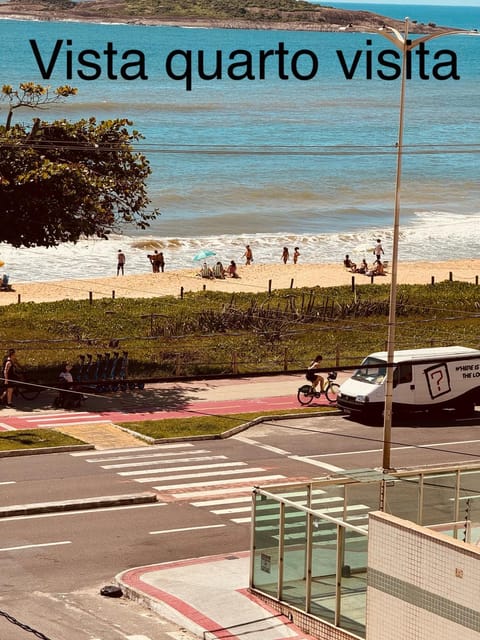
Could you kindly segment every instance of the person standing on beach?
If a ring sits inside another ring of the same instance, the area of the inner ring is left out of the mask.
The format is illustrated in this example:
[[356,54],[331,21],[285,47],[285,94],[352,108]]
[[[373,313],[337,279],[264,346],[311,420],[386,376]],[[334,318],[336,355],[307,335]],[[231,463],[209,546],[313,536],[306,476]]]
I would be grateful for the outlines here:
[[126,257],[122,250],[118,250],[117,257],[117,277],[120,273],[124,276],[124,266],[126,261]]
[[164,272],[165,265],[165,261],[163,252],[159,252],[156,256],[157,267],[156,272]]
[[295,247],[294,250],[293,256],[293,260],[294,264],[297,264],[299,256],[300,256],[299,247]]
[[253,253],[251,249],[250,245],[246,245],[246,249],[244,254],[243,255],[243,256],[246,260],[246,265],[250,265],[253,260]]
[[376,239],[376,245],[373,250],[373,254],[376,256],[376,260],[381,260],[381,255],[385,253],[384,252],[380,239]]
[[154,249],[154,253],[147,256],[151,263],[153,273],[158,273],[159,271],[158,251]]
[[284,247],[283,249],[282,256],[283,263],[285,264],[288,262],[289,258],[289,251],[288,247]]

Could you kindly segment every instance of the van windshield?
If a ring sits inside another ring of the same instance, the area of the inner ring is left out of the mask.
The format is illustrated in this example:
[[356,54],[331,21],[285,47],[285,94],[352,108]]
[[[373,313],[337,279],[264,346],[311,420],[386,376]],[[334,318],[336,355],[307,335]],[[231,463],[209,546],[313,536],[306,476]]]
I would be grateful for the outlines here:
[[385,378],[387,369],[385,361],[375,358],[367,357],[362,364],[361,368],[355,371],[352,377],[353,379],[358,380],[372,384],[376,384],[378,385],[382,384]]

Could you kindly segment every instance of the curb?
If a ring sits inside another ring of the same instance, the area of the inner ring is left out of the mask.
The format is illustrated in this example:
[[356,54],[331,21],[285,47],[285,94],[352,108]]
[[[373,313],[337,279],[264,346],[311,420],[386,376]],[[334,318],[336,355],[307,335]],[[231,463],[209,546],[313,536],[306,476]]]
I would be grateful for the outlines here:
[[82,445],[75,445],[51,447],[24,449],[15,449],[0,451],[0,458],[6,457],[33,455],[56,453],[61,453],[73,451],[94,450],[96,446],[89,444],[84,444]]
[[27,505],[13,505],[0,508],[0,518],[47,513],[51,513],[101,508],[125,505],[144,504],[157,502],[157,493],[145,492],[138,494],[132,494],[113,496],[107,496],[42,503],[35,503]]
[[[156,439],[151,437],[140,434],[141,438],[154,445],[159,444],[177,442],[212,440],[225,439],[242,432],[258,424],[270,421],[277,421],[297,419],[306,419],[316,417],[323,417],[335,415],[342,415],[345,413],[338,409],[327,411],[312,412],[307,415],[302,415],[297,413],[291,414],[274,415],[266,416],[260,416],[250,421],[228,430],[219,434],[207,434],[195,436],[183,436]],[[130,431],[132,435],[139,435],[138,433],[126,428],[125,431]]]

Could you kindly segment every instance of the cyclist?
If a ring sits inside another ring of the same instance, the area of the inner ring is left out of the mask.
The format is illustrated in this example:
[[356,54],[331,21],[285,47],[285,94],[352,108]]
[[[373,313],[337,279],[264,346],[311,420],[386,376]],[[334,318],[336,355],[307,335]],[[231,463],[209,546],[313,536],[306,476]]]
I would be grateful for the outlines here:
[[317,388],[320,383],[320,391],[324,390],[325,379],[321,374],[315,372],[320,368],[323,358],[321,354],[318,354],[309,366],[306,372],[306,379],[312,384],[312,389],[316,391]]

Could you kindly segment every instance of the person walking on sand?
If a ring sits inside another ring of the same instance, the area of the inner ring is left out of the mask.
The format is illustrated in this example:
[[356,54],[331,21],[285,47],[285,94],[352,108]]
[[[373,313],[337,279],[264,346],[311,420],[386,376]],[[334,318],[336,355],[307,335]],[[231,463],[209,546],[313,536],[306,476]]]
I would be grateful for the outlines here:
[[373,250],[373,254],[376,256],[376,260],[381,260],[381,255],[385,253],[384,252],[380,239],[376,239],[376,245]]
[[296,264],[297,264],[299,256],[300,256],[299,247],[295,247],[294,249],[293,258],[293,263]]
[[245,263],[247,266],[250,265],[253,260],[253,253],[251,249],[250,245],[246,245],[246,249],[244,254],[243,255],[246,261],[246,263]]
[[289,251],[288,247],[284,247],[283,249],[282,256],[283,263],[285,264],[288,262],[289,258]]
[[117,257],[117,277],[120,273],[124,276],[124,268],[126,260],[126,257],[122,250],[118,250]]

